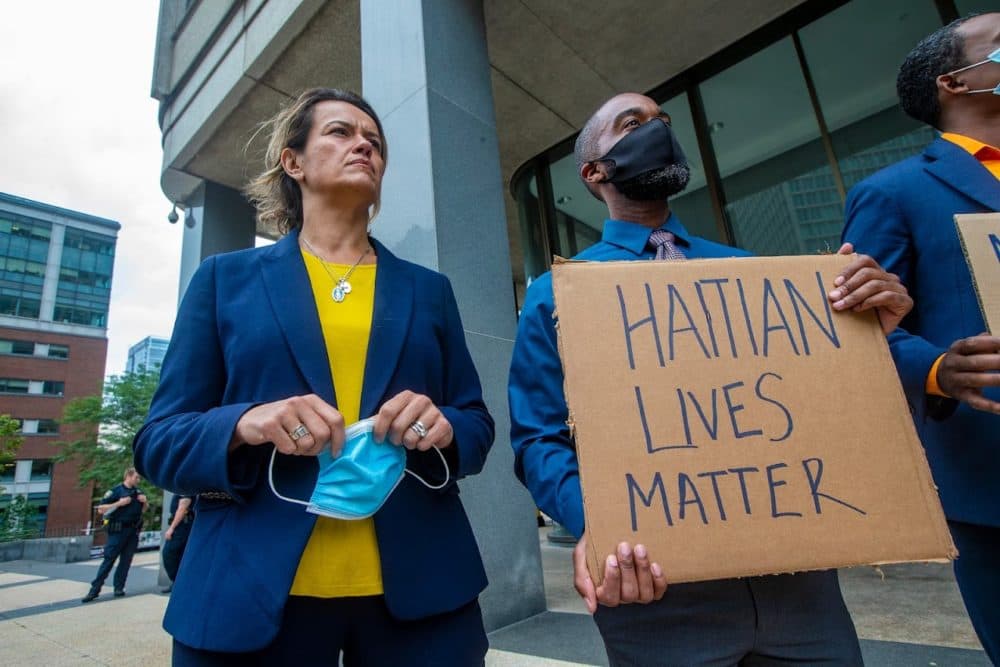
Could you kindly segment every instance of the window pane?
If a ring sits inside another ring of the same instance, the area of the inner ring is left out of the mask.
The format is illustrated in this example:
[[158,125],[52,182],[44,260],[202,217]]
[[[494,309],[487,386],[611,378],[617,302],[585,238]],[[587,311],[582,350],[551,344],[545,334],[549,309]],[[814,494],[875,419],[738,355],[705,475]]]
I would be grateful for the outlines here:
[[[800,30],[803,47],[847,189],[877,170],[917,153],[935,137],[932,130],[905,115],[899,108],[895,85],[899,66],[906,55],[921,39],[940,27],[940,18],[931,0],[855,0]],[[851,34],[851,48],[844,49],[844,34]]]
[[4,294],[0,296],[0,314],[38,318],[40,310],[40,300]]
[[59,431],[59,424],[57,420],[51,419],[39,419],[36,433],[41,434],[57,434]]
[[28,393],[29,385],[29,381],[27,380],[7,378],[0,378],[0,392],[25,394]]
[[580,179],[576,165],[574,153],[570,154],[550,164],[550,175],[556,212],[556,223],[560,248],[556,252],[567,257],[575,255],[599,240],[604,222],[608,215],[606,205],[591,194]]
[[[547,270],[549,260],[545,255],[544,229],[543,228],[534,167],[529,167],[521,171],[515,184],[514,194],[518,204],[521,246],[525,276],[525,285],[519,285],[519,291],[524,289],[532,281]],[[523,303],[523,291],[517,294],[517,303]]]
[[49,358],[54,358],[67,359],[69,355],[69,347],[64,345],[50,344],[48,354]]
[[30,341],[13,340],[5,339],[0,339],[0,354],[29,355],[33,355],[34,351],[34,343]]
[[705,82],[701,87],[714,149],[722,177],[729,219],[734,231],[736,244],[757,254],[768,255],[811,253],[825,248],[824,242],[816,237],[814,223],[832,220],[838,225],[842,215],[842,203],[835,186],[833,176],[819,137],[819,129],[791,38],[785,38]]
[[42,393],[48,395],[63,396],[64,383],[60,381],[44,381],[43,386]]
[[48,460],[33,460],[31,467],[31,481],[48,479],[51,478],[52,466],[52,462]]

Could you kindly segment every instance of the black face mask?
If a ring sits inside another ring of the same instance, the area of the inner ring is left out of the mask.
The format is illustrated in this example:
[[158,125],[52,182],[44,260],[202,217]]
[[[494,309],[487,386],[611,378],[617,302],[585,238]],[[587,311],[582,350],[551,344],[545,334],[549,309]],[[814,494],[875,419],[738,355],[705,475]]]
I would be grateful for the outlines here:
[[627,197],[634,200],[663,200],[682,191],[687,185],[690,174],[685,155],[669,125],[663,119],[654,119],[645,123],[618,141],[599,161],[609,163],[610,181]]

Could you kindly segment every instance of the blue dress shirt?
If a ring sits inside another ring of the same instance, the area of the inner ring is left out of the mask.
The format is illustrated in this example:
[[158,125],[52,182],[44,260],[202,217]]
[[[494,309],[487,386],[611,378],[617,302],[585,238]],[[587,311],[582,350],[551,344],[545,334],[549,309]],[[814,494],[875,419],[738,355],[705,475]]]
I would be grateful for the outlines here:
[[[579,539],[584,530],[583,507],[575,445],[567,427],[568,412],[563,389],[564,378],[558,352],[555,325],[551,273],[545,273],[530,285],[520,316],[509,377],[508,394],[511,419],[511,441],[515,455],[515,473],[531,493],[537,506]],[[601,241],[580,253],[573,259],[595,261],[652,259],[655,253],[647,244],[651,229],[640,224],[608,219],[604,225]],[[748,256],[747,252],[690,235],[675,215],[671,214],[662,228],[675,234],[677,248],[688,258],[714,258]]]

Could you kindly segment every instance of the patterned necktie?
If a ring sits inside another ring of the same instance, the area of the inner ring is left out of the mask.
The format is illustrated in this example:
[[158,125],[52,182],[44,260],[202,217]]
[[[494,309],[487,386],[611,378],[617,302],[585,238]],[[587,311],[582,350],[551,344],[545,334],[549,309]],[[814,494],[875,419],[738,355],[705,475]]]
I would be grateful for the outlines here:
[[674,242],[676,237],[673,233],[662,229],[658,229],[653,231],[650,235],[647,245],[655,249],[656,253],[655,260],[685,260],[686,258],[677,247]]

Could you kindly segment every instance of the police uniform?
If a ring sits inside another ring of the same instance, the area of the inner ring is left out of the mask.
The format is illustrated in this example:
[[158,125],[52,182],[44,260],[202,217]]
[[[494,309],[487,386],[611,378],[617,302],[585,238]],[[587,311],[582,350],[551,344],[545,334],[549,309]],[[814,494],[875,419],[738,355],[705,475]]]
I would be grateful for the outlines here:
[[[177,574],[187,541],[191,530],[194,515],[193,504],[189,506],[184,518],[174,529],[171,539],[162,541],[161,551],[164,568],[171,581],[176,580]],[[178,509],[180,500],[187,498],[193,501],[193,497],[175,494],[172,499],[170,507],[168,524],[172,524]]]
[[127,496],[133,500],[128,504],[117,508],[105,515],[107,532],[107,542],[104,548],[104,559],[92,584],[90,591],[82,602],[88,602],[97,597],[117,557],[118,563],[113,580],[115,597],[119,597],[125,595],[125,585],[130,565],[138,544],[138,538],[141,527],[143,507],[138,498],[142,493],[138,487],[130,488],[121,483],[107,492],[101,500],[100,505],[109,505]]

